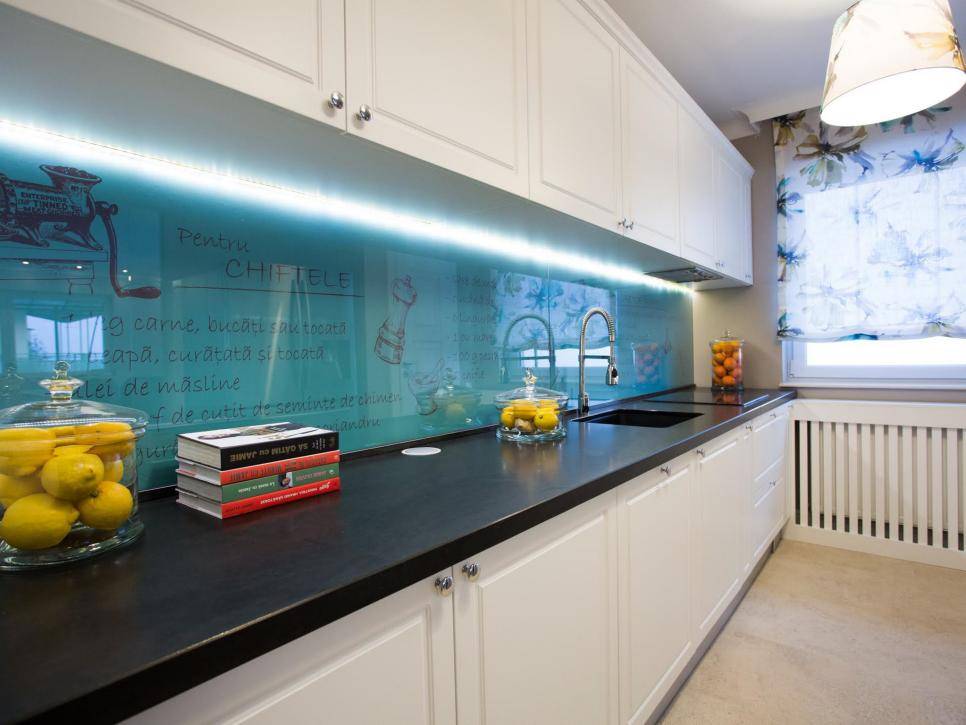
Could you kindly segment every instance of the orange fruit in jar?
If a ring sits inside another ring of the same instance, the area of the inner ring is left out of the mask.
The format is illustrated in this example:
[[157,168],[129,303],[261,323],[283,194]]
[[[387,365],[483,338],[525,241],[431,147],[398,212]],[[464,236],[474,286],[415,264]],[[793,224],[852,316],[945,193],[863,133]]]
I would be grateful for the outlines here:
[[722,348],[722,343],[718,342],[712,344],[712,352],[717,353],[721,352]]
[[729,357],[724,360],[723,365],[726,370],[733,370],[737,365],[736,361],[733,358]]
[[713,371],[715,377],[720,378],[724,377],[726,373],[725,367],[719,366],[714,366]]
[[723,379],[719,377],[715,376],[714,375],[713,380],[714,384],[718,385],[722,385],[723,383]]
[[732,386],[736,384],[735,378],[731,375],[727,375],[722,378],[722,383],[726,386]]
[[726,356],[723,352],[716,352],[713,356],[713,360],[717,363],[721,363],[725,360]]
[[738,367],[736,367],[731,371],[731,375],[737,380],[740,380],[742,375],[742,368]]

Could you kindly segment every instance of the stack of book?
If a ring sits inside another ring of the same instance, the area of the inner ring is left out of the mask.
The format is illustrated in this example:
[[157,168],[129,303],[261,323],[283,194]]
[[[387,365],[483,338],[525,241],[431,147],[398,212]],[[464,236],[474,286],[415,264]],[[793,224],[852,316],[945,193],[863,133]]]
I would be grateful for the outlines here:
[[179,503],[220,518],[227,518],[340,489],[338,432],[284,422],[178,435],[178,453],[177,487]]

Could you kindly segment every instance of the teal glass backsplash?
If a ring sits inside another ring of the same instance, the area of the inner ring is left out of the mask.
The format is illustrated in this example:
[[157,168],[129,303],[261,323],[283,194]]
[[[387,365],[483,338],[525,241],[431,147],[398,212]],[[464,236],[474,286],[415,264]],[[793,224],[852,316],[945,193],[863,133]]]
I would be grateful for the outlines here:
[[[2,402],[5,406],[43,397],[37,381],[51,372],[55,360],[69,360],[73,374],[85,381],[81,397],[143,409],[152,423],[139,451],[145,488],[172,484],[176,433],[267,420],[297,420],[339,430],[346,451],[495,423],[494,394],[521,384],[525,366],[534,366],[541,385],[576,393],[576,351],[581,317],[589,307],[600,306],[615,313],[621,386],[604,387],[602,361],[588,371],[592,399],[623,397],[691,383],[691,299],[682,292],[598,278],[586,283],[528,259],[525,263],[464,242],[457,248],[421,239],[418,228],[325,213],[280,191],[258,199],[258,188],[226,187],[213,175],[211,185],[158,175],[135,159],[108,162],[61,145],[47,149],[0,142],[0,296],[2,300]],[[606,346],[606,331],[599,317],[590,326],[590,347]],[[551,360],[548,324],[555,341]]]

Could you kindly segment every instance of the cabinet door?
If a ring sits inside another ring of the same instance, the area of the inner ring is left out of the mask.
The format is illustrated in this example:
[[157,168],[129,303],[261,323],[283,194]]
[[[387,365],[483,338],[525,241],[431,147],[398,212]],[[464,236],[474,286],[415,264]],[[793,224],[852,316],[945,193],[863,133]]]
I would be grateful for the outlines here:
[[693,648],[690,612],[691,592],[690,572],[691,568],[690,509],[692,476],[691,455],[668,464],[664,469],[647,473],[620,487],[618,494],[621,723],[644,723],[653,712],[691,656]]
[[746,179],[742,185],[743,197],[741,209],[742,218],[744,223],[742,237],[742,244],[744,261],[744,265],[742,277],[745,282],[749,284],[753,284],[753,265],[754,261],[753,252],[753,237],[752,218],[751,195],[751,179]]
[[461,725],[533,725],[538,722],[559,725],[605,725],[617,720],[617,623],[615,493],[610,492],[494,547],[464,563],[480,567],[475,582],[459,573],[454,597],[455,605],[458,719]]
[[[392,0],[348,0],[346,7],[348,131],[365,138],[524,196],[528,193],[526,101],[526,21],[524,4],[516,0],[424,0],[417,3]],[[357,113],[363,104],[371,108],[371,120],[363,121]]]
[[715,252],[719,271],[733,278],[743,278],[745,263],[744,229],[745,225],[744,206],[744,176],[722,155],[716,153],[715,172],[715,189],[714,224]]
[[65,2],[61,0],[8,0],[11,5],[99,39],[296,112],[344,129],[346,112],[328,105],[329,94],[345,90],[344,0],[287,0],[281,3],[267,3],[262,0],[235,0],[231,2],[198,2],[194,0],[91,0],[84,2]]
[[693,524],[694,539],[695,625],[697,629],[696,641],[700,641],[714,625],[737,591],[739,582],[741,531],[747,518],[745,511],[748,500],[748,485],[745,477],[747,453],[741,443],[739,434],[730,434],[715,442],[697,450],[698,458],[695,486]]
[[680,173],[680,220],[682,256],[700,265],[713,270],[717,269],[715,253],[714,189],[715,157],[713,144],[708,134],[691,115],[682,109],[678,114]]
[[751,476],[757,477],[773,464],[784,459],[788,442],[787,434],[788,428],[788,409],[784,407],[765,414],[755,419],[752,424],[753,435],[752,466]]
[[678,105],[673,96],[634,58],[621,49],[621,66],[623,193],[623,215],[627,220],[627,236],[673,254],[680,255],[680,246],[678,233],[679,215],[678,152]]
[[620,49],[615,39],[577,0],[527,0],[527,53],[530,142],[530,195],[533,200],[605,228],[621,231],[620,89],[619,84]]
[[[255,724],[348,723],[355,725],[455,725],[455,676],[453,664],[453,600],[435,593],[434,576],[251,661],[132,718],[129,723],[185,724],[230,722]],[[451,575],[450,569],[439,576]]]

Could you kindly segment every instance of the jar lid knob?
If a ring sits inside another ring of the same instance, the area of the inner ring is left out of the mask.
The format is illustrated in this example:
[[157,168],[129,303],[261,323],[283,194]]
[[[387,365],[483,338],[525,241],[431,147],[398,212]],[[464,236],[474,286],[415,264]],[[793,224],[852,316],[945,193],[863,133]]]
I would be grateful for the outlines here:
[[65,402],[71,400],[74,391],[84,383],[80,380],[69,376],[69,364],[65,361],[58,361],[54,367],[54,375],[50,378],[44,379],[39,382],[41,386],[47,389],[54,401]]
[[531,368],[526,368],[525,372],[524,381],[526,388],[533,388],[537,381],[537,379],[533,372]]

